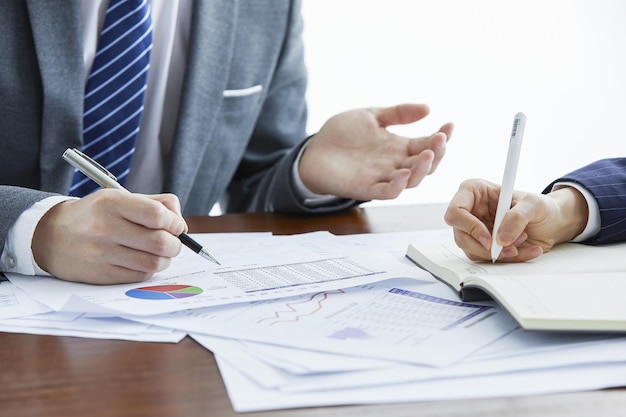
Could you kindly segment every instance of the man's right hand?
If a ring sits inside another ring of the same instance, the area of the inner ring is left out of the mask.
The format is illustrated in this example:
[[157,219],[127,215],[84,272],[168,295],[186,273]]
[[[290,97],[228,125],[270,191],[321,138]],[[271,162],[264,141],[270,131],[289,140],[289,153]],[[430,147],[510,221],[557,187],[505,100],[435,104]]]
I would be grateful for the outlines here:
[[182,217],[178,198],[171,194],[147,195],[133,194],[117,190],[103,189],[81,199],[64,201],[51,208],[40,220],[35,230],[32,245],[33,256],[39,267],[56,277],[70,281],[98,284],[126,283],[143,281],[169,266],[172,258],[178,255],[182,245],[177,236],[188,228]]
[[[523,262],[537,257],[551,249],[554,245],[571,240],[580,234],[585,228],[588,217],[588,207],[585,199],[579,191],[571,187],[565,187],[544,195],[515,191],[513,195],[512,207],[505,215],[497,234],[497,241],[503,248],[498,260],[508,262]],[[501,185],[478,179],[464,181],[450,203],[445,215],[445,220],[448,225],[452,226],[456,243],[471,260],[491,260],[490,250],[492,239],[492,231]]]

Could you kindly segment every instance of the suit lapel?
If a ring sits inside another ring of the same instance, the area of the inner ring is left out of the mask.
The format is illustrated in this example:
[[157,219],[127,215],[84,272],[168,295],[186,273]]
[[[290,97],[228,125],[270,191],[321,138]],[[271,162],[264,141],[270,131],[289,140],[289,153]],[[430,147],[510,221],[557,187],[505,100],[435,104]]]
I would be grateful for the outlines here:
[[164,190],[176,193],[184,206],[190,192],[192,183],[191,179],[198,171],[205,151],[215,139],[212,134],[223,98],[223,92],[226,88],[234,38],[234,29],[236,21],[237,0],[196,0],[194,4],[187,55],[187,63],[175,137],[172,148],[172,153],[164,186]]
[[51,0],[45,1],[27,0],[27,3],[43,87],[42,127],[40,156],[41,166],[41,189],[67,193],[71,179],[72,168],[61,159],[62,153],[68,147],[80,147],[82,142],[82,119],[84,80],[84,65],[82,55],[81,6],[80,0]]
[[[80,0],[27,0],[30,17],[43,86],[42,143],[40,154],[42,174],[42,188],[66,193],[71,182],[71,167],[62,161],[61,156],[66,147],[82,147],[82,120],[84,85],[84,72]],[[189,179],[199,170],[202,158],[213,139],[212,135],[228,78],[236,19],[238,0],[195,0],[193,8],[191,29],[187,53],[187,62],[176,132],[164,188],[177,194],[183,203],[187,200],[191,186]]]

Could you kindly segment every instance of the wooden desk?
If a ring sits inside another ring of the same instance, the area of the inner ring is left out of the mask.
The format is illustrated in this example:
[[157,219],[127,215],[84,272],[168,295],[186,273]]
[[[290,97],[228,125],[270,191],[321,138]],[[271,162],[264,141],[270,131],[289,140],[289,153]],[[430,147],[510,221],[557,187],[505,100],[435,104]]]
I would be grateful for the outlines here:
[[[0,333],[0,416],[93,417],[103,416],[120,417],[131,416],[168,417],[203,416],[218,417],[240,415],[233,411],[212,354],[188,337],[178,344],[146,343]],[[367,406],[330,407],[241,414],[250,417],[267,416],[386,416],[461,416],[465,417],[512,416],[550,417],[555,416],[626,416],[626,389],[557,395],[459,401],[410,403]],[[190,218],[189,225],[192,232],[271,231],[284,235],[325,229],[337,234],[415,230],[443,227],[443,206],[439,205],[414,206],[373,207],[320,217],[306,217],[264,214],[248,214]]]

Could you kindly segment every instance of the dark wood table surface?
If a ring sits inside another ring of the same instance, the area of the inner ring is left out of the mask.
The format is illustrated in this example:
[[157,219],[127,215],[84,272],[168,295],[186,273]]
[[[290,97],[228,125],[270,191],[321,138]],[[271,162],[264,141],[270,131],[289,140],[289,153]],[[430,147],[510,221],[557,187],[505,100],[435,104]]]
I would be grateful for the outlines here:
[[[33,416],[61,417],[136,416],[164,417],[205,416],[216,417],[242,415],[251,416],[384,416],[447,416],[529,416],[538,417],[567,416],[626,416],[626,389],[618,389],[550,395],[472,400],[310,408],[239,414],[233,411],[212,354],[188,337],[178,344],[136,342],[0,333],[0,417]],[[443,227],[443,205],[420,205],[359,208],[337,214],[314,217],[304,217],[261,213],[188,218],[190,232],[271,231],[278,234],[286,234],[325,230],[338,234],[416,230]]]

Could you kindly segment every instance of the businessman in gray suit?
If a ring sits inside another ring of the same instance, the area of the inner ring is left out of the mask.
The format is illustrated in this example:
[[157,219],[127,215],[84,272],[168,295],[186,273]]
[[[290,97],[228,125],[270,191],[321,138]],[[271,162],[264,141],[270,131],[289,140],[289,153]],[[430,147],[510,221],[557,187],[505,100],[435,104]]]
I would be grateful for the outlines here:
[[126,186],[132,193],[101,189],[79,200],[67,196],[74,170],[60,158],[66,148],[81,148],[85,86],[108,0],[8,0],[0,2],[0,179],[0,220],[1,270],[32,274],[50,274],[66,280],[102,283],[141,281],[167,266],[182,248],[176,236],[187,228],[182,215],[206,215],[217,202],[224,212],[267,211],[318,213],[344,209],[366,200],[395,198],[404,188],[417,186],[424,177],[434,171],[443,156],[453,126],[447,122],[436,133],[412,139],[389,133],[386,126],[411,123],[428,116],[428,106],[417,104],[352,110],[333,117],[312,138],[306,136],[306,73],[301,36],[300,1],[260,0],[245,2],[234,0],[151,0],[154,41],[141,124]]
[[[506,213],[497,232],[497,239],[503,248],[499,261],[520,262],[536,258],[559,243],[572,241],[595,245],[622,241],[626,241],[626,158],[610,158],[593,162],[558,179],[545,188],[542,194],[516,191],[513,196],[512,208]],[[450,203],[445,216],[446,222],[453,227],[456,242],[471,260],[490,260],[491,232],[501,186],[484,180],[473,179],[463,182]]]

